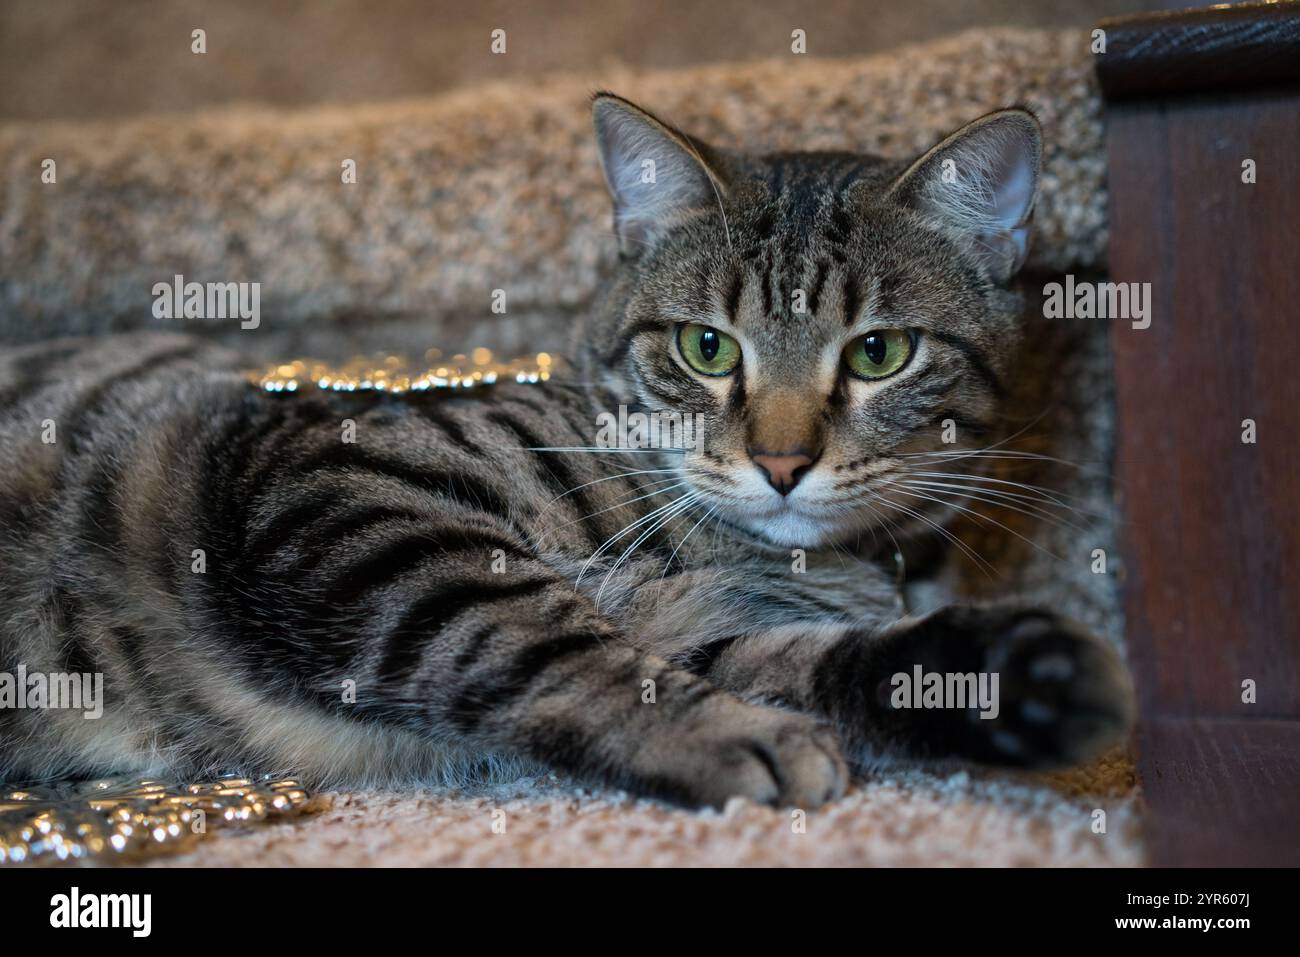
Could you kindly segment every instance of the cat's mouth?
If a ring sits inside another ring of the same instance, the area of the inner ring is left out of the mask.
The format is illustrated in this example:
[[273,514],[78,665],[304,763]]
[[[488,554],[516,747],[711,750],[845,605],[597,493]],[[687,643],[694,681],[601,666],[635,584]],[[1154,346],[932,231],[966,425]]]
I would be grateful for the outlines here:
[[794,548],[818,548],[830,546],[868,531],[876,524],[869,509],[859,509],[828,499],[824,485],[811,478],[786,494],[779,493],[758,477],[758,471],[738,470],[725,478],[716,474],[697,476],[687,470],[686,479],[690,487],[689,495],[707,503],[709,518],[771,545]]
[[771,516],[760,518],[750,518],[746,523],[754,533],[773,544],[792,547],[816,548],[831,544],[837,537],[828,523],[821,517],[801,514],[795,509],[787,508]]
[[872,524],[869,514],[858,515],[840,508],[833,508],[821,503],[801,500],[791,496],[779,500],[757,504],[742,504],[731,510],[732,522],[771,544],[796,548],[818,548],[832,545],[862,532]]

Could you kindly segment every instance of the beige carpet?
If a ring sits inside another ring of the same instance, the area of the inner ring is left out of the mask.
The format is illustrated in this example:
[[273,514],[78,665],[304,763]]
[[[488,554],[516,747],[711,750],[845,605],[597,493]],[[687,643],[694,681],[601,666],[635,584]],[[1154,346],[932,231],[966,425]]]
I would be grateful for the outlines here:
[[[419,100],[288,111],[229,109],[91,123],[0,123],[0,343],[145,328],[212,336],[241,350],[269,356],[322,355],[479,343],[509,351],[554,347],[577,310],[588,308],[617,254],[610,236],[610,209],[591,132],[589,94],[604,86],[640,101],[700,137],[751,149],[854,149],[899,158],[916,156],[948,132],[989,110],[1019,103],[1033,107],[1045,128],[1044,174],[1028,268],[1059,271],[1103,265],[1106,236],[1105,157],[1100,103],[1085,31],[977,30],[875,56],[841,60],[781,58],[663,72],[591,71],[529,83],[495,84]],[[232,322],[160,319],[153,315],[151,289],[179,273],[192,280],[260,282],[261,325],[247,332]],[[36,174],[45,158],[57,158],[58,183],[44,185]],[[357,163],[357,183],[340,183],[343,158]],[[493,289],[508,293],[506,315],[491,312]]]
[[[327,0],[166,0],[32,0],[0,4],[0,119],[105,118],[160,111],[188,112],[239,101],[289,107],[364,102],[431,94],[503,79],[533,82],[540,76],[594,66],[664,69],[769,57],[788,49],[792,28],[805,30],[810,58],[861,56],[979,26],[1089,27],[1102,17],[1158,7],[1158,0],[820,0],[814,5],[801,0],[569,0]],[[208,53],[199,57],[190,52],[190,32],[199,26],[208,32]],[[487,38],[495,28],[508,30],[507,54],[492,55]]]
[[[791,811],[778,811],[736,799],[723,811],[694,813],[612,792],[569,787],[551,777],[521,780],[471,792],[364,792],[332,795],[332,808],[298,821],[214,834],[188,854],[155,860],[153,866],[1091,866],[1135,866],[1141,863],[1133,766],[1127,755],[1115,752],[1086,769],[1051,775],[1010,774],[967,769],[945,772],[905,769],[874,774],[833,805],[808,814],[801,832]],[[1094,811],[1105,810],[1105,833],[1093,832]]]

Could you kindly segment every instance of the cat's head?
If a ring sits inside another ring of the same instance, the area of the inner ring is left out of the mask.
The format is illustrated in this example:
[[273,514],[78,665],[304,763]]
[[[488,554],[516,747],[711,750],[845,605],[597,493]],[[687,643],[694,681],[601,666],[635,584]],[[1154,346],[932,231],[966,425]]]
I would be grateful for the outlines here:
[[588,371],[647,410],[692,414],[703,427],[703,444],[673,458],[690,490],[717,507],[716,516],[776,544],[816,547],[886,525],[907,525],[933,515],[939,507],[901,480],[930,463],[926,455],[975,445],[991,426],[1017,340],[1019,300],[1006,286],[1024,259],[1040,170],[1041,138],[1038,122],[1025,110],[1005,110],[977,119],[910,163],[846,153],[738,154],[706,146],[615,95],[599,94],[593,104],[596,139],[613,204],[621,267],[601,307],[580,333],[578,349]]

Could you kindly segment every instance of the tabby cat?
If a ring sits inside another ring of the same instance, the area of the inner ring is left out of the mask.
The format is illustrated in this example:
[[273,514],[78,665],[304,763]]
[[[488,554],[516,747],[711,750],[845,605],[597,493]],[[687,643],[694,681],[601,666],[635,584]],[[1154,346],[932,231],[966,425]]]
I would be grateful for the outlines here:
[[[483,395],[269,394],[250,385],[236,356],[179,334],[66,340],[9,351],[0,367],[0,672],[103,673],[103,718],[66,710],[0,709],[0,775],[7,779],[128,772],[294,771],[319,784],[434,778],[510,765],[540,766],[689,805],[717,805],[736,795],[780,805],[818,806],[844,791],[848,766],[886,755],[965,759],[1037,768],[1080,761],[1121,739],[1131,719],[1131,690],[1123,667],[1108,646],[1045,608],[949,606],[919,619],[905,614],[892,567],[871,560],[871,544],[933,534],[962,500],[908,495],[907,477],[945,451],[945,465],[977,476],[981,457],[950,454],[990,444],[1016,338],[1020,299],[1007,286],[1023,260],[1041,160],[1040,128],[1030,113],[1011,109],[977,119],[910,164],[844,153],[741,154],[704,146],[615,95],[599,94],[593,104],[595,135],[614,205],[620,267],[549,383],[497,385]],[[620,407],[694,415],[703,440],[690,447],[620,452],[595,444],[597,415]],[[1000,679],[997,717],[966,708],[896,708],[893,675],[996,672]]]

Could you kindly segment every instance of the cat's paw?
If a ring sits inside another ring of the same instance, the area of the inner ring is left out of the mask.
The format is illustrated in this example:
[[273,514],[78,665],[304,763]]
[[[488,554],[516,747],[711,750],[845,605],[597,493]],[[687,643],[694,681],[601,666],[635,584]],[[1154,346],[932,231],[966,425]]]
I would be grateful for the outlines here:
[[812,809],[841,797],[849,776],[835,732],[806,716],[764,707],[738,704],[678,739],[668,765],[659,772],[674,783],[674,797],[690,805],[721,807],[736,796],[773,806]]
[[1057,615],[1040,609],[1009,614],[994,630],[983,635],[984,658],[982,670],[999,675],[999,710],[995,718],[983,718],[973,710],[966,714],[979,743],[979,758],[1023,767],[1046,768],[1083,763],[1123,740],[1132,726],[1135,712],[1133,687],[1124,664],[1108,645]]

